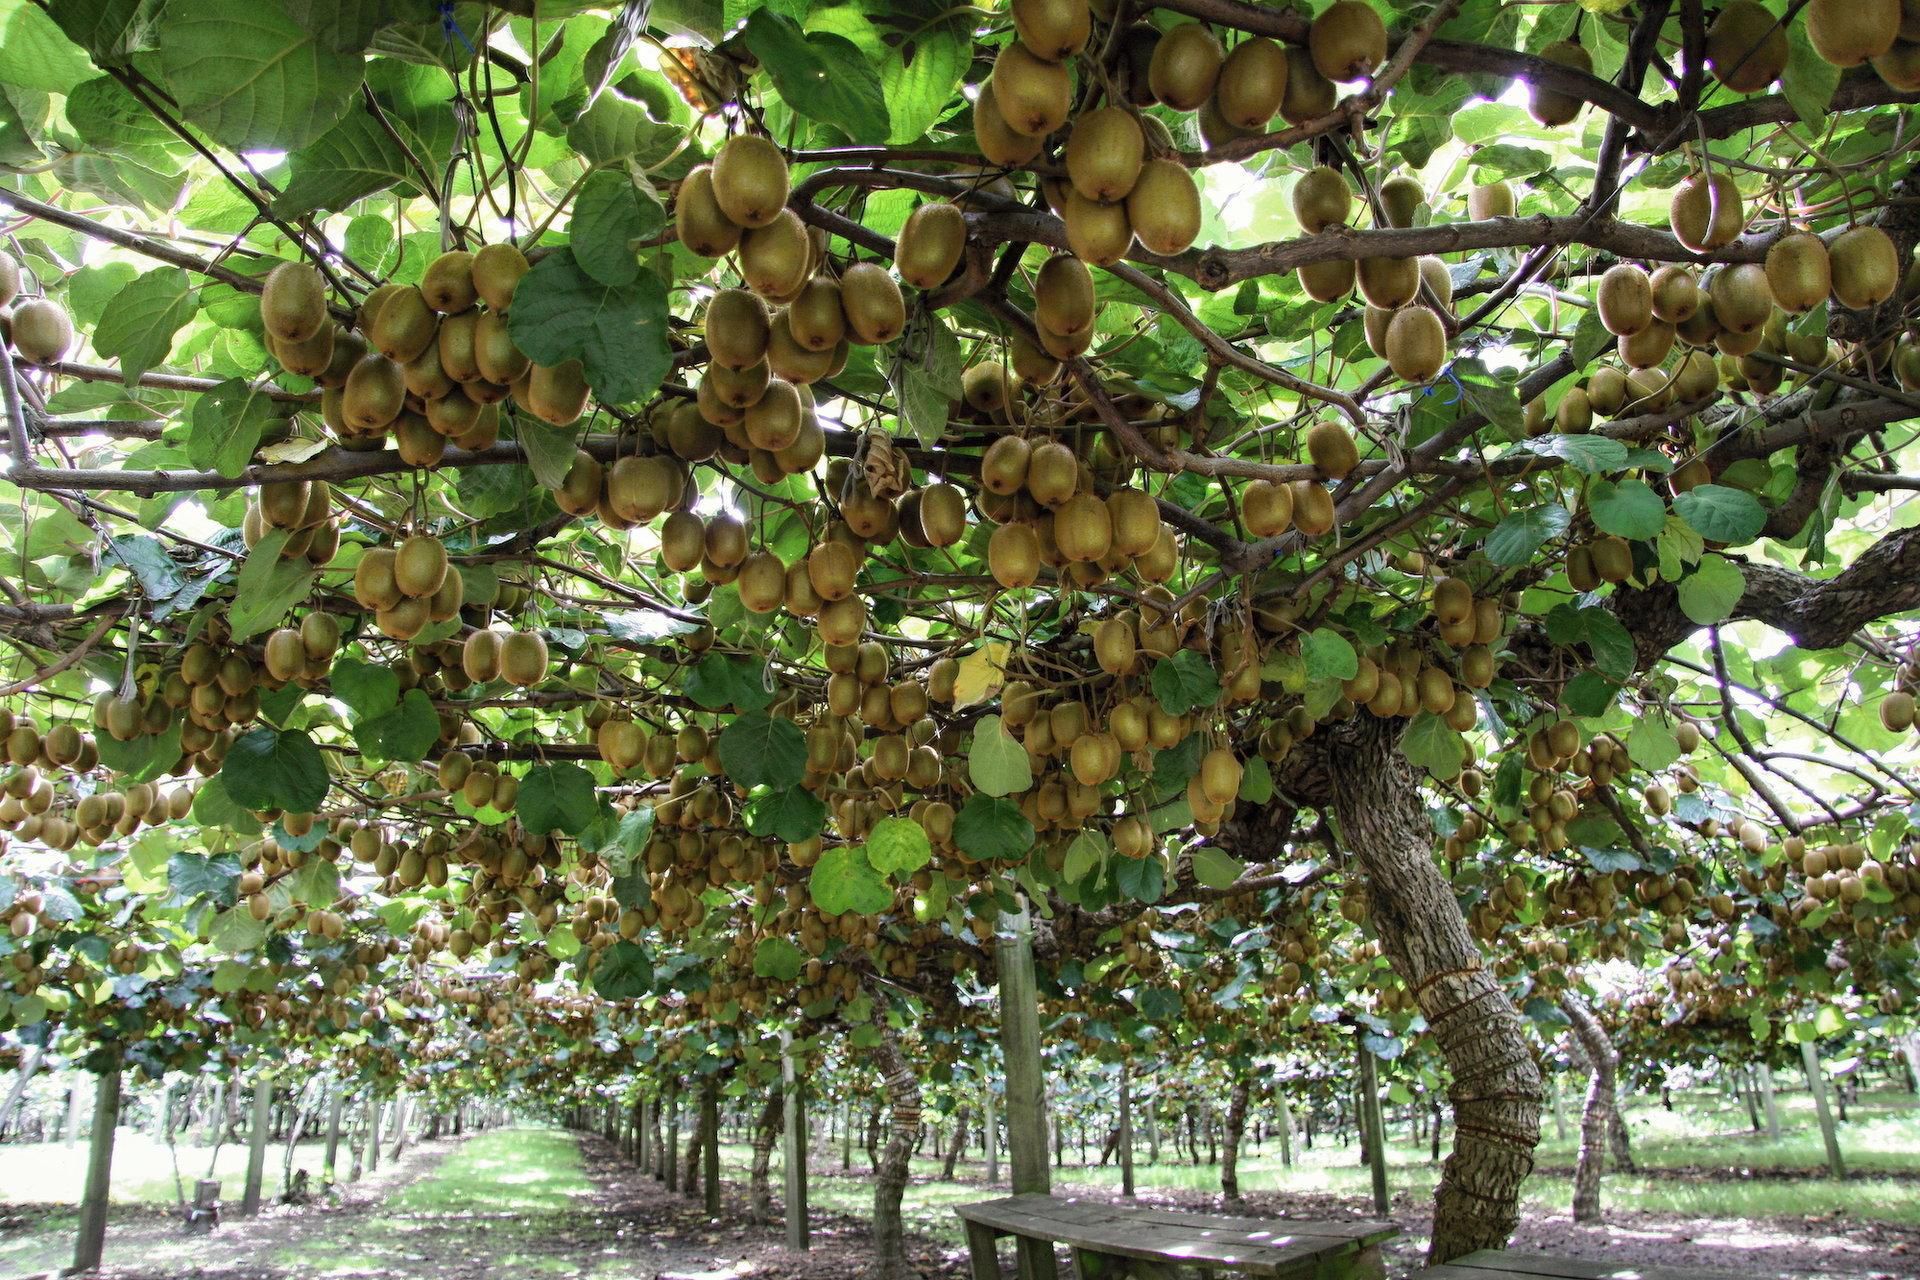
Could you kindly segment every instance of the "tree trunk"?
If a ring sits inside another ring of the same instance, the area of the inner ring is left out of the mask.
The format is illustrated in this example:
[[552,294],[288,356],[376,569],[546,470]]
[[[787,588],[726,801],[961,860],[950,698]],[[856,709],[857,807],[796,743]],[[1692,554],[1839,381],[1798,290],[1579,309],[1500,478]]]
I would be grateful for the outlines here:
[[1245,1072],[1238,1072],[1235,1077],[1225,1120],[1222,1147],[1220,1182],[1223,1195],[1229,1200],[1236,1201],[1240,1199],[1240,1191],[1237,1175],[1237,1163],[1244,1130],[1250,1094],[1250,1083]]
[[1597,1222],[1601,1220],[1601,1179],[1614,1112],[1614,1089],[1617,1055],[1601,1024],[1578,997],[1568,994],[1561,1002],[1590,1065],[1591,1075],[1581,1118],[1581,1138],[1574,1179],[1572,1212],[1575,1222]]
[[37,1045],[28,1048],[22,1059],[14,1081],[4,1101],[0,1101],[0,1137],[4,1137],[20,1107],[32,1079],[40,1067],[44,1058],[44,1051]]
[[1817,1048],[1812,1040],[1803,1040],[1800,1045],[1804,1072],[1815,1104],[1816,1114],[1826,1153],[1829,1172],[1835,1178],[1845,1178],[1844,1160],[1837,1140],[1832,1114],[1829,1109],[1825,1079]]
[[780,1137],[784,1109],[781,1087],[776,1083],[771,1088],[754,1135],[749,1186],[749,1220],[756,1224],[763,1224],[771,1218],[770,1166],[773,1148]]
[[965,1147],[971,1114],[970,1104],[962,1103],[957,1109],[951,1141],[943,1159],[942,1180],[953,1181],[956,1163]]
[[701,1156],[704,1143],[705,1115],[696,1107],[694,1124],[684,1150],[681,1191],[690,1199],[700,1195]]
[[76,1238],[74,1268],[82,1271],[97,1268],[102,1259],[110,1198],[112,1156],[116,1130],[120,1113],[122,1076],[118,1064],[97,1077],[90,1149]]
[[1342,837],[1365,870],[1371,921],[1396,972],[1414,994],[1453,1077],[1449,1092],[1455,1118],[1455,1144],[1435,1193],[1435,1215],[1428,1262],[1436,1265],[1479,1249],[1503,1247],[1518,1223],[1520,1186],[1531,1171],[1539,1136],[1542,1081],[1520,1017],[1498,979],[1486,967],[1447,879],[1433,860],[1434,839],[1417,774],[1397,748],[1401,724],[1362,713],[1344,727],[1327,767],[1333,809]]
[[917,1079],[900,1048],[897,1032],[881,1021],[882,1039],[873,1052],[875,1064],[879,1067],[890,1112],[887,1141],[877,1169],[874,1192],[873,1227],[878,1275],[884,1280],[908,1275],[901,1204],[908,1178],[910,1156],[921,1119],[921,1097]]
[[1133,1117],[1130,1063],[1123,1058],[1120,1069],[1119,1084],[1119,1118],[1117,1128],[1117,1136],[1122,1177],[1122,1194],[1129,1199],[1135,1196]]
[[1276,1086],[1275,1101],[1279,1112],[1280,1122],[1278,1132],[1280,1145],[1282,1168],[1290,1168],[1293,1163],[1292,1143],[1294,1126],[1291,1110],[1283,1090]]

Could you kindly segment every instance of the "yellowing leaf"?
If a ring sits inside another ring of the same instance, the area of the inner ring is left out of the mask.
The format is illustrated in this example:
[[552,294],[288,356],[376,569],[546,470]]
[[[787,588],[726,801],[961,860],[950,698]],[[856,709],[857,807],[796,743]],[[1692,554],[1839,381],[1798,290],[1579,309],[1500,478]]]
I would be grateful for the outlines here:
[[1010,647],[1006,642],[990,641],[960,660],[954,688],[954,707],[958,709],[984,702],[999,692],[1005,681],[1005,665]]

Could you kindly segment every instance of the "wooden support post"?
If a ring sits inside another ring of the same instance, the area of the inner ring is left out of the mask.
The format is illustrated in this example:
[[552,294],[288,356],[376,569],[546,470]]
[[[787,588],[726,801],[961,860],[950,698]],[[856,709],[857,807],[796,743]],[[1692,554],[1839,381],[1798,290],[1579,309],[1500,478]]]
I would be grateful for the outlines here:
[[1829,1174],[1836,1179],[1845,1178],[1845,1167],[1828,1101],[1824,1074],[1816,1045],[1810,1039],[1800,1041],[1803,1068],[1814,1100],[1817,1118],[1825,1147]]
[[1759,1062],[1754,1068],[1760,1090],[1767,1131],[1770,1140],[1778,1142],[1781,1135],[1779,1117],[1776,1100],[1772,1066],[1765,1062]]
[[719,1085],[717,1077],[709,1077],[702,1090],[703,1178],[704,1207],[709,1216],[717,1218],[722,1210],[719,1153]]
[[272,1080],[263,1074],[256,1077],[253,1088],[252,1107],[248,1133],[249,1149],[242,1204],[242,1216],[256,1216],[261,1208],[266,1149],[273,1102]]
[[983,1142],[986,1154],[987,1180],[989,1186],[997,1185],[999,1180],[999,1125],[994,1093],[990,1084],[987,1088],[984,1113]]
[[377,1170],[379,1164],[381,1144],[381,1128],[384,1106],[377,1098],[369,1096],[368,1105],[368,1130],[366,1138],[366,1168],[369,1175]]
[[785,1095],[783,1145],[784,1173],[784,1207],[786,1227],[786,1244],[789,1249],[804,1251],[810,1249],[807,1172],[808,1127],[806,1122],[804,1085],[799,1079],[790,1045],[790,1038],[783,1032],[782,1083]]
[[1123,1059],[1119,1075],[1119,1124],[1118,1151],[1122,1180],[1122,1192],[1125,1197],[1132,1198],[1136,1195],[1133,1159],[1133,1133],[1130,1080],[1130,1063]]
[[679,1187],[678,1171],[679,1149],[679,1088],[675,1084],[667,1090],[666,1125],[664,1135],[665,1183],[668,1191],[677,1191]]
[[[1050,1194],[1051,1183],[1048,1162],[1048,1125],[1045,1106],[1045,1079],[1039,1031],[1037,984],[1032,947],[1030,916],[1024,906],[1018,914],[1002,914],[997,951],[1002,1050],[1005,1061],[1008,1144],[1012,1170],[1012,1189],[1015,1194]],[[1020,1280],[1054,1280],[1058,1270],[1050,1241],[1018,1240]]]
[[344,1088],[342,1082],[336,1081],[329,1086],[328,1130],[323,1169],[323,1181],[330,1184],[336,1181],[336,1161],[338,1152],[344,1103]]
[[1293,1163],[1292,1141],[1293,1137],[1293,1122],[1290,1107],[1283,1088],[1275,1087],[1275,1099],[1279,1112],[1279,1134],[1282,1168],[1290,1168]]
[[1568,1138],[1568,1129],[1564,1105],[1556,1073],[1547,1076],[1556,1135],[1556,1139],[1563,1141]]
[[[97,1076],[88,1163],[74,1254],[74,1269],[84,1271],[96,1269],[102,1260],[110,1195],[112,1156],[120,1105],[122,1076],[117,1066]],[[75,1113],[73,1123],[76,1128],[78,1117]]]
[[1358,1049],[1361,1083],[1361,1103],[1364,1113],[1364,1138],[1371,1177],[1371,1188],[1376,1215],[1383,1218],[1389,1215],[1390,1205],[1384,1144],[1384,1128],[1375,1057],[1361,1042]]

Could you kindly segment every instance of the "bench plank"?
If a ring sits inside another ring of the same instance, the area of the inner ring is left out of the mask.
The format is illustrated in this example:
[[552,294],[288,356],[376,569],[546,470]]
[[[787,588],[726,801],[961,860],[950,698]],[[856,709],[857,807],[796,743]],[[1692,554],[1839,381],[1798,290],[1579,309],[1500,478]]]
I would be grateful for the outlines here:
[[1482,1250],[1438,1267],[1428,1268],[1416,1274],[1424,1280],[1492,1280],[1496,1276],[1516,1276],[1536,1280],[1733,1280],[1733,1273],[1702,1268],[1676,1268],[1563,1257],[1528,1252]]

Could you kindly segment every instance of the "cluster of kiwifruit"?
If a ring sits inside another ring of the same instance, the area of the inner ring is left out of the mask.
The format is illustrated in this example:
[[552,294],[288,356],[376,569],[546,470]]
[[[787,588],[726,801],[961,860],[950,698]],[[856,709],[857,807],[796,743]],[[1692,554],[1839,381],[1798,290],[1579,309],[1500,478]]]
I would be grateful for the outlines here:
[[997,438],[981,457],[979,509],[996,526],[987,544],[989,569],[998,584],[1013,590],[1037,583],[1044,565],[1078,586],[1094,586],[1112,574],[1130,570],[1149,583],[1165,583],[1175,567],[1177,545],[1172,531],[1163,524],[1156,502],[1144,492],[1122,486],[1101,497],[1093,471],[1066,445],[1055,439],[1034,440],[1011,434]]
[[391,547],[367,547],[355,568],[353,587],[356,602],[372,614],[380,632],[396,640],[411,640],[430,624],[448,622],[458,616],[464,603],[464,577],[451,567],[445,546],[429,534],[414,533]]
[[331,561],[339,546],[340,522],[330,511],[331,488],[326,481],[275,481],[263,485],[247,507],[242,527],[246,547],[252,548],[271,530],[282,530],[288,534],[279,554],[284,558],[305,557],[312,565],[323,566]]
[[0,252],[0,341],[6,342],[19,357],[32,364],[52,364],[64,358],[73,345],[74,330],[70,316],[60,304],[45,296],[28,298],[5,311],[20,296],[21,276],[19,262],[4,252]]

